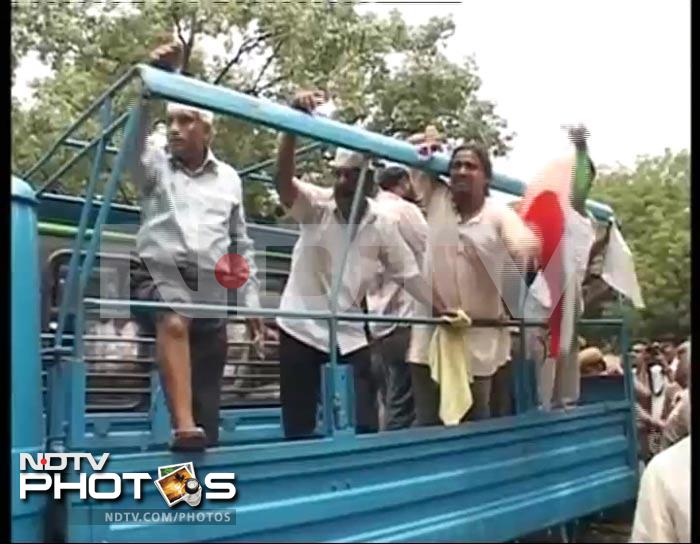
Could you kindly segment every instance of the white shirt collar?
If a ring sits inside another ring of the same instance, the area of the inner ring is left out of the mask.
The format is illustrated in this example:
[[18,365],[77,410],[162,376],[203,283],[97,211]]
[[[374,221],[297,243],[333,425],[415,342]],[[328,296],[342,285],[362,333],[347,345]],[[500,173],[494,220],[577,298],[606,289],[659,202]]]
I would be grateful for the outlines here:
[[181,161],[174,157],[169,150],[166,149],[166,153],[170,163],[174,168],[178,168],[193,176],[201,176],[208,168],[215,172],[217,171],[219,165],[219,161],[215,156],[209,146],[208,148],[204,162],[195,170],[191,171],[184,166]]

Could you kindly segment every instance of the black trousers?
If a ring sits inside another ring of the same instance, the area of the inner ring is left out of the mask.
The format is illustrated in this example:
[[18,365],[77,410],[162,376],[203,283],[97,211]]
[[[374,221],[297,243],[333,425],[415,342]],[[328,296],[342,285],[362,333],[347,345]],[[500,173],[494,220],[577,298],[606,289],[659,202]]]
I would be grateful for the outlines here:
[[[440,393],[440,386],[430,378],[430,369],[427,365],[419,364],[409,364],[411,372],[415,405],[415,426],[427,426],[442,425],[439,415]],[[494,412],[491,403],[494,380],[494,376],[489,377],[476,377],[471,386],[473,405],[461,421],[475,421],[491,418]],[[503,401],[499,400],[499,410],[508,411],[511,407],[500,408]],[[500,390],[496,394],[500,400]],[[509,388],[505,392],[510,393]]]
[[[206,431],[208,446],[217,445],[219,438],[220,407],[224,370],[227,357],[227,343],[226,320],[219,318],[196,318],[191,318],[189,333],[191,364],[192,409],[195,423]],[[159,292],[157,283],[152,277],[145,265],[142,263],[131,268],[131,298],[135,300],[163,302],[163,298]],[[143,334],[155,335],[155,323],[164,312],[156,312],[134,311],[134,316]],[[182,269],[180,272],[185,283],[193,290],[197,287],[197,269]]]
[[[282,416],[284,432],[287,438],[302,438],[314,435],[318,407],[321,400],[321,366],[329,361],[329,354],[307,345],[280,330],[280,396],[282,407]],[[353,368],[353,376],[355,395],[355,413],[356,429],[358,433],[376,432],[378,428],[378,416],[376,400],[377,392],[371,369],[371,349],[367,347],[338,358],[339,364],[351,364]]]
[[414,402],[410,366],[406,361],[406,355],[409,346],[411,333],[410,327],[398,327],[389,334],[377,340],[372,347],[372,358],[373,370],[384,406],[385,422],[384,429],[393,430],[410,427],[413,423],[415,417]]
[[429,426],[442,425],[439,415],[439,402],[440,396],[439,385],[430,378],[430,368],[426,365],[409,363],[413,387],[413,391],[415,407],[415,426]]

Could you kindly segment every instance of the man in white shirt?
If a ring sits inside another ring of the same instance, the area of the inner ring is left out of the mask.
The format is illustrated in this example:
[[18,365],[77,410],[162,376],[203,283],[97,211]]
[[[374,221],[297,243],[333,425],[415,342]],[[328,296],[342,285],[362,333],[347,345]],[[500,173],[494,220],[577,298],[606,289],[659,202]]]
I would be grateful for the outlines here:
[[[329,312],[331,308],[330,296],[345,249],[348,227],[353,234],[338,296],[338,312],[362,312],[362,303],[377,273],[378,263],[385,267],[390,277],[439,314],[446,312],[438,299],[434,300],[430,286],[422,277],[414,256],[401,235],[394,219],[384,213],[368,196],[371,184],[365,183],[356,224],[348,224],[352,202],[361,174],[368,169],[368,159],[361,154],[339,149],[333,162],[335,180],[333,188],[328,190],[295,179],[295,136],[283,133],[278,149],[276,183],[281,202],[290,210],[290,215],[300,223],[300,237],[293,251],[290,275],[280,303],[280,310]],[[314,433],[318,403],[320,399],[320,367],[330,359],[329,324],[324,320],[279,318],[280,336],[280,394],[285,435],[289,438],[307,437]],[[378,426],[375,382],[372,375],[368,334],[362,323],[339,321],[337,325],[337,345],[342,361],[352,364],[355,389],[356,426],[357,432],[375,432]],[[322,99],[317,93],[301,91],[293,98],[292,107],[311,113]]]
[[[133,178],[140,191],[141,223],[137,238],[137,251],[141,262],[131,270],[132,299],[157,302],[227,304],[227,287],[220,284],[215,272],[224,270],[229,276],[240,271],[232,270],[228,256],[233,244],[247,264],[247,278],[235,278],[246,306],[259,307],[258,286],[252,241],[247,235],[240,177],[233,168],[215,157],[210,146],[213,136],[213,113],[171,102],[167,108],[167,134],[154,133],[147,138],[151,101],[144,106],[133,165]],[[199,450],[218,442],[220,396],[227,350],[225,317],[204,317],[198,313],[161,310],[157,312],[135,311],[140,326],[148,332],[155,332],[157,355],[173,425],[172,450]],[[151,55],[152,64],[173,72],[181,65],[183,51],[179,43],[159,47]],[[262,330],[262,322],[257,318],[249,322],[258,335]]]
[[690,518],[691,452],[690,435],[679,442],[655,456],[650,462],[642,475],[630,543],[690,543]]
[[[372,323],[370,327],[373,338],[373,361],[376,365],[375,373],[378,377],[380,392],[384,406],[385,421],[383,429],[391,430],[409,427],[414,421],[414,410],[410,370],[406,357],[410,341],[411,328],[408,324],[384,323]],[[427,224],[419,208],[408,200],[412,193],[408,170],[400,166],[389,166],[380,172],[378,182],[380,189],[374,199],[381,209],[395,218],[401,235],[408,245],[418,263],[423,263],[427,240]],[[367,299],[369,313],[413,317],[415,313],[413,298],[399,285],[391,280],[383,268],[376,279],[376,284],[369,293]]]
[[[480,145],[470,144],[454,149],[450,163],[450,180],[448,184],[423,176],[416,176],[417,193],[422,195],[429,228],[428,245],[425,274],[429,276],[445,304],[452,310],[460,308],[473,319],[505,319],[506,315],[501,296],[504,278],[520,273],[509,269],[509,263],[534,257],[539,251],[539,239],[508,205],[487,198],[492,169],[488,152]],[[507,363],[510,354],[511,338],[508,328],[483,328],[471,327],[467,338],[471,363],[473,404],[467,419],[477,420],[491,417],[490,401],[493,375]],[[411,363],[417,425],[430,425],[439,423],[437,408],[438,391],[428,372],[428,350],[434,326],[413,326],[408,359]]]

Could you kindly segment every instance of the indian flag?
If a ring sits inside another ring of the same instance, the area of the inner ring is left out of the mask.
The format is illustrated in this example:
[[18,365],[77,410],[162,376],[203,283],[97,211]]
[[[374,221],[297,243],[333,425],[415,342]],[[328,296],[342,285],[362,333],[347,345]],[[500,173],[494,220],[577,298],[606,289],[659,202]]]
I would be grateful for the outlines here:
[[541,171],[529,185],[519,207],[519,212],[524,221],[537,233],[541,240],[541,250],[538,264],[541,272],[532,287],[535,295],[545,307],[550,309],[549,325],[550,329],[550,355],[554,357],[569,353],[574,343],[576,317],[581,307],[580,291],[591,247],[594,241],[594,232],[590,220],[578,214],[572,207],[572,181],[576,179],[576,156],[571,156],[552,161]]

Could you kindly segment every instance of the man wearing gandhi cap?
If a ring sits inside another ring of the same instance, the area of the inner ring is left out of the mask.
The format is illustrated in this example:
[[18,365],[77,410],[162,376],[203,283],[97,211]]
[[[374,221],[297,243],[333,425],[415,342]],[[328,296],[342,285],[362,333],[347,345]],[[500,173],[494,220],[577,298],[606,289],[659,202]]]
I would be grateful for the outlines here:
[[[234,169],[214,156],[210,147],[213,135],[213,113],[184,104],[168,103],[166,134],[155,132],[146,140],[148,110],[142,117],[133,177],[140,190],[141,224],[137,237],[137,250],[140,260],[132,269],[132,299],[171,303],[204,303],[220,305],[227,303],[227,288],[236,285],[246,307],[259,307],[258,288],[252,242],[247,235],[240,178]],[[139,311],[136,316],[145,332],[155,332],[157,355],[173,425],[172,450],[201,450],[218,442],[220,396],[227,351],[226,320],[185,311],[159,310],[155,313]],[[181,48],[177,43],[160,47],[151,54],[152,63],[159,68],[173,71],[181,63]],[[219,283],[222,269],[225,277],[241,275],[240,281]],[[249,320],[254,333],[262,334],[261,320]],[[235,267],[231,257],[232,245],[242,257]]]
[[[413,253],[401,236],[395,221],[368,197],[372,184],[365,182],[355,225],[348,224],[353,198],[362,174],[369,166],[369,158],[360,153],[339,148],[331,164],[335,179],[332,189],[326,189],[295,179],[295,136],[283,133],[278,149],[276,185],[282,203],[290,209],[290,214],[300,225],[300,236],[293,253],[290,275],[280,302],[280,310],[328,312],[335,273],[343,259],[347,236],[347,228],[351,229],[352,237],[338,295],[338,312],[361,312],[366,306],[367,295],[381,264],[389,277],[437,313],[444,313],[444,305],[432,297],[430,286],[423,280]],[[290,439],[314,434],[321,381],[320,367],[330,359],[329,324],[324,320],[278,318],[280,337],[280,394],[285,435]],[[359,322],[338,321],[337,326],[337,344],[341,364],[348,361],[353,368],[357,432],[375,432],[378,426],[377,389],[371,369],[368,327]],[[317,93],[301,91],[295,97],[291,106],[312,115],[321,98]]]

